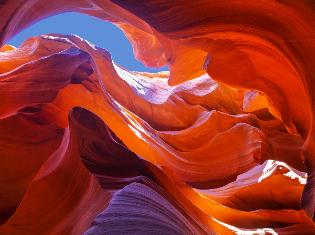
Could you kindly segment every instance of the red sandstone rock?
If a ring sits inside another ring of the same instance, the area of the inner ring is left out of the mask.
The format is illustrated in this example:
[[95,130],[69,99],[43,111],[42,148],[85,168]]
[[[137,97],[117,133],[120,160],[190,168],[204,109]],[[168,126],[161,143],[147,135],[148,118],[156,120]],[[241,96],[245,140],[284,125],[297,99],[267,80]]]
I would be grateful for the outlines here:
[[[162,234],[311,234],[315,233],[314,216],[315,194],[315,147],[314,140],[315,80],[314,76],[315,60],[315,9],[312,1],[237,1],[137,1],[80,0],[76,1],[17,0],[0,3],[0,41],[2,45],[0,54],[0,234],[92,234],[114,234],[158,232]],[[45,17],[72,10],[88,14],[113,22],[123,30],[133,46],[136,57],[148,66],[170,65],[170,72],[157,73],[129,72],[113,62],[108,51],[93,46],[77,36],[45,35],[29,39],[18,49],[4,44],[8,39],[31,24]]]

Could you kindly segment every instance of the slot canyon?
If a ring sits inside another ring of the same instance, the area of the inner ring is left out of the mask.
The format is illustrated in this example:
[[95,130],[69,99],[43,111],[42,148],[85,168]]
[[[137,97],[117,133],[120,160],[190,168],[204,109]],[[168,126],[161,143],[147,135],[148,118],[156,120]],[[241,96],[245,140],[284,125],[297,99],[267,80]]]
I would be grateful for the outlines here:
[[[156,234],[252,234],[315,235],[314,215],[315,211],[315,0],[68,0],[1,0],[0,6],[0,235],[47,235]],[[17,48],[6,43],[21,31],[46,18],[66,12],[75,12],[95,17],[112,23],[121,29],[132,45],[134,57],[146,66],[156,68],[168,66],[169,70],[156,72],[132,71],[115,62],[108,51],[76,35],[53,33],[30,37]]]

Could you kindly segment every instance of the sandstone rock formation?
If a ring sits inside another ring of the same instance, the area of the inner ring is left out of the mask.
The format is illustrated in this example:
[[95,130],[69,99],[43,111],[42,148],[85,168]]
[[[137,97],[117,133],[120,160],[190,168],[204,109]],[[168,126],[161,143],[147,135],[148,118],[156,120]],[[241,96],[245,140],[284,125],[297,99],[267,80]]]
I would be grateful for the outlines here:
[[[132,0],[128,1],[108,0],[6,0],[0,2],[0,172],[0,234],[8,235],[39,234],[251,234],[315,234],[314,214],[315,198],[315,5],[312,0],[281,1],[259,0],[252,1],[232,0]],[[18,48],[5,44],[7,40],[30,25],[46,17],[68,11],[74,11],[95,16],[113,23],[120,27],[131,42],[136,57],[146,65],[156,67],[168,65],[170,72],[151,73],[128,71],[114,62],[109,53],[76,36],[51,34],[30,38]]]

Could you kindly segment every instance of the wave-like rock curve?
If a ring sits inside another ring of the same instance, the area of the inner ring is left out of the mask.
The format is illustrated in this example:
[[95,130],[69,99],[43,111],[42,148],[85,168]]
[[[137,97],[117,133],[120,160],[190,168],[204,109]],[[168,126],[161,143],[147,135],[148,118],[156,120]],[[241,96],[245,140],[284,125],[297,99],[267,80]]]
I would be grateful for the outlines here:
[[[315,5],[309,0],[285,1],[238,1],[184,1],[131,1],[81,0],[75,1],[17,0],[0,2],[0,135],[0,234],[148,234],[314,234],[315,180],[315,114],[314,78],[315,58]],[[146,65],[156,67],[169,65],[170,71],[156,73],[130,72],[115,63],[108,52],[76,36],[51,34],[30,38],[17,48],[4,44],[7,40],[36,21],[52,15],[69,11],[76,11],[113,22],[125,33],[132,45],[136,57]]]

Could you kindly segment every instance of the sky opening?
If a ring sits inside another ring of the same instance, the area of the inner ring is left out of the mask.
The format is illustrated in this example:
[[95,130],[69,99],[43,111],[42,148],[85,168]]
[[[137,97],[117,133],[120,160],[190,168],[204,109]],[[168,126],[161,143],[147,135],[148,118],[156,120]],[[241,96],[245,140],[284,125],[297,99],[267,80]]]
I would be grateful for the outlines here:
[[17,47],[28,38],[32,36],[37,36],[43,34],[53,33],[66,34],[76,34],[97,46],[104,48],[110,52],[114,61],[121,66],[132,71],[140,71],[155,72],[168,70],[167,66],[159,69],[146,67],[134,57],[132,48],[130,43],[122,31],[117,27],[111,23],[94,17],[78,13],[65,13],[50,17],[38,22],[24,30],[8,41],[8,43]]

